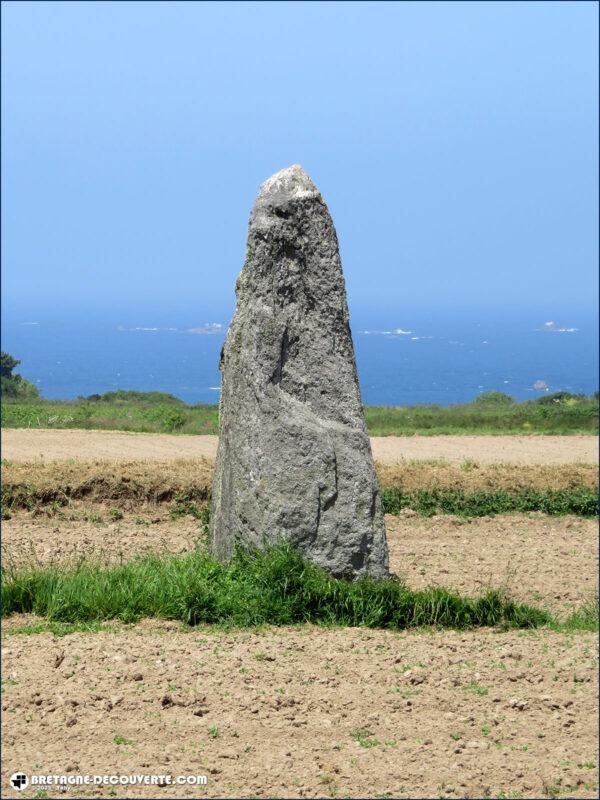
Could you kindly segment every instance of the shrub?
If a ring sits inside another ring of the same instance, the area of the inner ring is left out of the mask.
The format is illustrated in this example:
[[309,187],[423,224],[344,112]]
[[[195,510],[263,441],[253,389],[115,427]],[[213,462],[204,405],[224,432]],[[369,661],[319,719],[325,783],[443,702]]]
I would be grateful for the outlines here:
[[3,399],[22,400],[34,400],[39,398],[39,392],[36,386],[18,374],[13,374],[13,369],[21,362],[5,352],[0,352],[0,391]]
[[98,394],[92,394],[86,398],[82,397],[78,400],[87,400],[91,402],[114,403],[122,404],[127,403],[142,403],[151,405],[164,404],[185,405],[181,399],[169,393],[154,391],[116,390]]
[[156,414],[153,418],[160,422],[164,430],[168,432],[173,432],[183,427],[186,421],[186,417],[184,413],[174,408],[167,406],[159,405],[156,409]]
[[542,396],[532,401],[537,404],[542,406],[560,404],[569,404],[571,405],[585,399],[585,395],[581,394],[575,394],[565,391],[561,391],[551,394]]
[[514,404],[515,402],[514,398],[507,394],[499,391],[488,391],[477,396],[472,402],[473,404],[480,405],[506,406]]

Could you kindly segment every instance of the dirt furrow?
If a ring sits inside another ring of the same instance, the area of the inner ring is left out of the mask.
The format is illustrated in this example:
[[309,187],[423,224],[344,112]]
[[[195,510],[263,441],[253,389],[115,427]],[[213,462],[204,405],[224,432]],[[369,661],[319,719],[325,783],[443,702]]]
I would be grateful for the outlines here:
[[[127,629],[54,639],[51,634],[5,636],[3,654],[3,797],[13,796],[6,778],[17,770],[47,774],[134,774],[207,775],[209,785],[204,789],[161,786],[160,797],[293,797],[517,797],[597,797],[597,671],[594,634],[468,632],[402,633],[357,629],[286,628],[229,633],[194,630],[182,633],[176,625],[146,623]],[[72,788],[68,796],[156,797],[157,788],[94,789]]]

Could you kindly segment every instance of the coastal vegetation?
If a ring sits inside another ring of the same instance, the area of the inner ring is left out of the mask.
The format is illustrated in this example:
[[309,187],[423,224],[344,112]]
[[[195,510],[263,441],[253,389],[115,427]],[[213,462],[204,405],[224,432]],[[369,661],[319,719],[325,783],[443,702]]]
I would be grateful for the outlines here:
[[[188,404],[173,394],[157,391],[116,390],[79,397],[73,400],[52,400],[41,398],[35,386],[13,371],[20,362],[9,354],[1,352],[1,426],[11,428],[37,428],[110,430],[208,435],[218,435],[219,409],[217,404]],[[434,404],[423,405],[367,406],[363,409],[370,436],[403,435],[480,434],[594,434],[598,433],[599,401],[598,391],[589,396],[562,391],[544,394],[534,399],[519,402],[505,392],[489,391],[479,395],[470,402],[445,406]]]
[[[469,403],[448,405],[390,406],[365,406],[365,417],[370,436],[399,435],[480,434],[596,434],[598,430],[598,393],[588,396],[559,392],[519,403],[505,393],[491,392],[479,396]],[[172,395],[159,392],[115,391],[69,401],[43,400],[32,396],[4,393],[4,376],[1,426],[15,428],[65,428],[218,435],[218,406],[206,404],[189,405]]]

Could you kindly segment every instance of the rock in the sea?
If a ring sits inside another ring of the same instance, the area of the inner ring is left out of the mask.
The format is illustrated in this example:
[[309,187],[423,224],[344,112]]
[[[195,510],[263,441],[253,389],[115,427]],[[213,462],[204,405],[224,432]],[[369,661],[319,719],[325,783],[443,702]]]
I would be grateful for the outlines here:
[[236,285],[237,307],[221,355],[222,389],[220,405],[220,435],[212,493],[211,538],[214,555],[225,561],[231,556],[236,541],[251,547],[263,547],[283,537],[292,542],[308,560],[339,577],[384,576],[388,575],[388,553],[378,485],[362,408],[337,237],[327,206],[314,184],[300,166],[294,165],[273,175],[262,186],[250,217],[246,260]]

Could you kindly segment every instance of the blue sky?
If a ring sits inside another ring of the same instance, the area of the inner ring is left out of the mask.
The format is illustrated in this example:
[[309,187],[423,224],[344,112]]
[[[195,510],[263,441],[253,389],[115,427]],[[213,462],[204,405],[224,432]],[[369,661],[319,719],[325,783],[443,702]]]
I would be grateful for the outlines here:
[[248,215],[260,183],[278,169],[299,161],[323,192],[337,226],[351,308],[365,318],[386,314],[400,318],[407,308],[438,313],[451,307],[456,313],[539,309],[539,319],[566,318],[572,309],[594,310],[598,264],[598,5],[592,2],[342,3],[46,3],[2,2],[2,220],[3,304],[5,311],[136,315],[148,322],[161,313],[198,320],[226,318],[234,306],[234,283],[243,262]]

